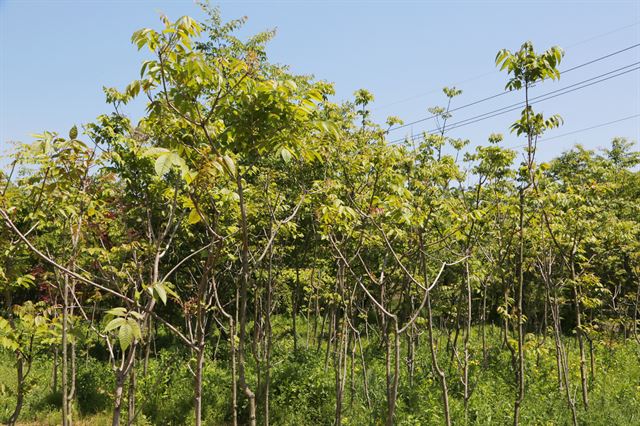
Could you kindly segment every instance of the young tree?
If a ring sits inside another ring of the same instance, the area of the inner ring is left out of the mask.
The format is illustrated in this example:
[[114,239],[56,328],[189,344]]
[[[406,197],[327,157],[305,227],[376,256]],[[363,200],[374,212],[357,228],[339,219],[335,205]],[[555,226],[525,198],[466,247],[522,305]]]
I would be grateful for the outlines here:
[[534,112],[529,99],[529,92],[532,86],[547,79],[556,80],[560,78],[560,72],[558,68],[564,52],[558,47],[553,47],[542,53],[536,53],[531,42],[525,42],[518,51],[514,52],[504,49],[498,52],[495,62],[502,70],[506,70],[511,77],[505,87],[508,90],[524,90],[524,106],[520,118],[511,126],[511,130],[519,136],[524,134],[527,139],[525,158],[520,171],[519,202],[519,244],[516,265],[517,288],[516,295],[517,337],[517,366],[515,370],[516,386],[516,396],[514,406],[514,425],[518,426],[520,419],[520,412],[525,392],[524,318],[523,310],[525,263],[525,210],[530,193],[535,184],[535,176],[536,172],[535,155],[538,138],[547,130],[557,127],[561,124],[561,119],[557,114],[545,119],[543,114]]

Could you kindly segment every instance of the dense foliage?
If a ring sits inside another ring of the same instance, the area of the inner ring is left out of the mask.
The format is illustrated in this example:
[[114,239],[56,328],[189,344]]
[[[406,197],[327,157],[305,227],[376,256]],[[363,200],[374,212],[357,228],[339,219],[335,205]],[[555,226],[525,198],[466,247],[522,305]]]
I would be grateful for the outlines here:
[[[0,311],[0,415],[12,425],[21,417],[68,426],[88,416],[92,423],[163,424],[620,424],[640,423],[640,172],[640,154],[623,138],[614,139],[607,150],[593,151],[577,146],[545,164],[535,161],[538,138],[563,122],[559,116],[544,117],[529,105],[529,88],[545,79],[558,79],[563,52],[557,46],[539,54],[526,42],[519,51],[500,50],[495,63],[508,74],[506,89],[521,92],[525,106],[511,130],[527,142],[520,162],[517,151],[502,147],[499,133],[470,150],[468,141],[446,136],[451,104],[461,91],[445,87],[446,108],[432,107],[441,131],[397,144],[388,143],[388,130],[403,122],[391,116],[383,126],[372,122],[368,108],[374,97],[363,89],[344,105],[331,102],[332,85],[269,63],[264,46],[274,34],[261,33],[244,42],[234,35],[244,20],[223,22],[216,10],[206,9],[210,18],[202,24],[184,16],[175,22],[163,17],[161,30],[143,29],[132,35],[133,44],[148,51],[139,77],[123,90],[104,88],[113,111],[64,136],[46,131],[32,143],[16,145],[8,168],[0,174],[0,285],[5,299]],[[149,99],[145,116],[135,124],[125,114],[127,103],[141,95]]]

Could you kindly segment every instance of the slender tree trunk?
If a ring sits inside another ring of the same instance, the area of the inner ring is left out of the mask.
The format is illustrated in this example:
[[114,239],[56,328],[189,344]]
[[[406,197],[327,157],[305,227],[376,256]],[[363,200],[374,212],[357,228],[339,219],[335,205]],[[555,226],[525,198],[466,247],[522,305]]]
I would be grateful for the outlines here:
[[233,426],[238,426],[238,407],[237,390],[238,386],[237,381],[237,351],[235,343],[236,334],[234,318],[230,318],[230,346],[231,358],[232,380],[232,422]]
[[[328,368],[329,358],[332,343],[336,340],[336,327],[337,329],[336,320],[336,308],[333,303],[330,310],[330,319],[328,327],[328,331],[327,344],[325,352],[324,371],[326,372]],[[324,329],[324,323],[323,326]]]
[[[448,390],[447,382],[445,373],[438,363],[436,341],[434,336],[433,321],[433,312],[431,302],[431,293],[429,290],[426,295],[427,299],[426,302],[428,321],[428,332],[429,348],[431,357],[432,367],[436,374],[441,387],[443,410],[445,422],[445,426],[451,426],[451,421]],[[426,262],[424,255],[424,245],[422,235],[419,236],[420,254],[420,260],[424,282],[427,284],[428,280]]]
[[202,426],[202,383],[205,349],[203,341],[199,341],[196,351],[196,359],[194,383],[194,406],[195,426]]
[[59,354],[59,350],[58,346],[55,346],[54,351],[53,363],[52,372],[52,393],[56,393],[58,389],[58,374]]
[[122,401],[125,378],[125,374],[121,371],[116,372],[116,381],[114,403],[114,407],[112,421],[112,426],[119,426],[120,422]]
[[559,308],[557,290],[555,292],[553,299],[551,299],[551,285],[550,278],[551,272],[550,267],[546,274],[541,264],[542,277],[545,284],[545,288],[546,298],[550,307],[552,316],[557,367],[558,371],[558,386],[560,392],[565,392],[567,402],[572,414],[573,425],[577,426],[578,424],[575,402],[571,394],[570,378],[568,368],[568,364],[564,347],[562,340],[560,317],[560,312]]
[[[320,344],[320,338],[318,334],[318,319],[320,316],[320,303],[319,290],[317,287],[314,292],[315,304],[315,310],[313,322],[313,340],[317,346],[317,350],[319,350]],[[323,327],[324,325],[324,319],[323,321]]]
[[391,393],[392,385],[391,358],[391,350],[390,333],[388,327],[384,332],[385,358],[385,369],[386,391],[387,413],[386,424],[388,425],[389,421],[389,417],[391,414],[391,401],[392,397]]
[[136,348],[136,342],[134,341],[128,349],[127,353],[122,355],[122,360],[120,365],[115,372],[115,382],[114,405],[112,421],[112,426],[119,426],[121,417],[124,387],[128,374],[132,373],[133,364],[135,360]]
[[270,249],[269,266],[266,293],[265,326],[265,335],[266,343],[265,360],[266,366],[264,388],[264,422],[265,426],[270,425],[270,398],[271,368],[272,336],[271,314],[273,285],[273,267],[272,263],[273,259],[273,253],[271,247]]
[[[590,380],[593,381],[595,380],[595,357],[593,344],[593,340],[586,336],[588,340],[589,344],[589,348],[590,368]],[[625,339],[626,341],[626,336]]]
[[[588,393],[585,352],[584,343],[584,337],[582,327],[582,323],[580,295],[579,289],[577,284],[575,281],[575,272],[572,271],[573,280],[573,289],[574,301],[576,312],[576,328],[579,348],[580,356],[580,369],[581,383],[582,399],[585,410],[588,409]],[[572,268],[573,270],[573,263]]]
[[24,369],[24,361],[22,355],[16,351],[16,368],[17,382],[16,399],[16,403],[15,408],[12,414],[8,419],[7,424],[12,426],[16,424],[22,409],[24,401],[24,384],[25,380]]
[[128,403],[127,422],[128,426],[132,426],[134,424],[136,415],[136,385],[137,387],[135,368],[135,357],[129,373]]
[[556,304],[556,309],[554,329],[556,344],[556,350],[558,354],[558,358],[560,361],[560,367],[562,372],[563,386],[569,407],[572,414],[572,419],[574,426],[578,425],[576,406],[575,402],[571,394],[571,390],[567,356],[561,338],[561,332],[559,320],[559,310]]
[[249,241],[247,215],[241,174],[239,169],[236,174],[236,180],[239,198],[240,214],[240,226],[242,238],[241,258],[242,266],[239,294],[239,323],[238,360],[239,383],[248,402],[249,410],[249,425],[256,426],[256,399],[255,394],[249,386],[246,379],[245,364],[245,355],[246,333],[247,311],[248,288],[250,275],[249,256]]
[[67,274],[63,278],[64,285],[63,294],[63,307],[62,330],[61,342],[62,348],[62,426],[72,426],[72,414],[70,410],[68,398],[69,384],[68,385],[69,373],[68,369],[69,365],[69,345],[68,340],[69,318],[69,280]]
[[449,399],[447,382],[445,373],[439,365],[437,355],[436,342],[434,336],[432,311],[431,302],[431,296],[430,293],[427,297],[428,331],[429,343],[432,365],[437,375],[441,387],[443,408],[445,423],[446,426],[451,426],[451,420],[449,404]]
[[[202,422],[202,380],[204,365],[206,342],[206,338],[207,312],[206,307],[209,302],[207,301],[208,289],[216,293],[215,278],[210,276],[211,269],[214,261],[214,249],[216,241],[212,241],[203,272],[198,281],[197,292],[196,330],[195,344],[196,358],[196,364],[194,374],[194,418],[196,426],[201,426]],[[217,293],[213,296],[217,299]]]
[[372,412],[372,405],[369,393],[368,378],[365,358],[361,340],[359,333],[354,331],[357,338],[360,355],[362,369],[364,390],[369,410]]
[[483,366],[486,366],[487,360],[487,356],[486,333],[486,320],[487,298],[487,288],[488,284],[486,281],[483,286],[482,302],[481,323],[481,332],[482,346],[483,362]]
[[155,340],[155,336],[153,324],[153,317],[149,315],[146,322],[147,326],[146,328],[147,332],[147,337],[145,347],[145,351],[143,365],[143,375],[146,376],[147,374],[152,342],[156,341]]
[[454,359],[457,353],[457,344],[460,332],[461,327],[460,326],[462,311],[463,310],[461,305],[462,303],[462,292],[460,292],[456,303],[457,305],[457,310],[455,322],[455,332],[453,340],[450,345],[451,357],[451,363],[453,364]]
[[[306,311],[306,337],[305,348],[308,350],[310,346],[311,332],[311,321],[312,301],[314,297],[316,291],[315,280],[316,268],[315,270],[315,263],[311,270],[310,279],[310,286],[314,293],[309,295],[307,302]],[[314,329],[316,326],[314,317],[314,319]]]
[[[322,320],[320,330],[319,329],[319,334],[317,334],[316,345],[316,352],[319,352],[321,348],[324,332],[326,322],[329,315],[329,311],[325,308],[324,310],[325,312],[323,316],[322,314]],[[318,306],[317,312],[320,313],[320,310]],[[325,371],[326,369],[326,359],[325,361]],[[318,300],[318,304],[319,306],[319,302]]]
[[[334,306],[334,325],[335,329],[334,366],[336,395],[335,424],[338,426],[342,424],[342,416],[344,396],[344,387],[346,379],[348,343],[349,343],[347,325],[346,310],[341,307],[336,309]],[[345,265],[339,263],[336,283],[338,292],[343,298],[345,297],[344,286],[344,279]],[[328,347],[331,345],[329,341]]]
[[[545,290],[551,309],[554,333],[554,339],[556,354],[557,377],[558,381],[558,388],[561,393],[564,389],[564,380],[563,355],[564,357],[560,332],[561,331],[561,327],[559,323],[559,308],[556,296],[553,300],[551,300],[550,289],[550,285],[545,278]],[[569,399],[571,399],[569,393]]]
[[[73,402],[75,398],[76,383],[77,373],[77,347],[75,341],[70,342],[70,375],[69,384],[70,382],[69,392],[67,398],[67,404],[69,408],[69,412],[71,413],[73,409]],[[74,287],[76,286],[72,286],[72,292],[75,292]],[[74,310],[70,310],[71,315]]]
[[[394,327],[393,332],[393,371],[391,380],[388,379],[388,409],[387,413],[386,426],[393,426],[394,421],[398,388],[400,371],[400,340],[398,322],[396,318],[392,323]],[[389,349],[387,351],[387,364],[389,370],[389,359],[391,356]],[[390,371],[386,374],[389,375]]]
[[517,325],[516,325],[518,344],[517,351],[517,365],[515,370],[516,388],[517,388],[514,406],[514,426],[518,426],[520,421],[520,415],[521,405],[524,399],[525,385],[524,381],[525,371],[524,346],[523,313],[522,314],[523,304],[524,270],[524,204],[525,200],[524,195],[524,189],[521,187],[519,197],[519,245],[517,267],[518,286],[516,295],[517,299]]
[[[463,371],[464,401],[465,423],[468,423],[468,408],[470,396],[469,379],[469,340],[471,332],[472,312],[472,295],[470,279],[469,263],[468,258],[465,260],[466,280],[466,298],[467,306],[466,308],[467,312],[463,345]],[[467,253],[467,257],[471,254]]]
[[334,366],[335,374],[336,397],[335,420],[335,424],[339,426],[342,424],[342,412],[344,397],[344,388],[346,369],[346,356],[348,341],[348,337],[346,331],[346,319],[344,319],[335,325],[341,329],[336,331],[336,345]]
[[[354,337],[350,339],[351,345],[350,356],[349,361],[350,383],[350,409],[353,409],[353,405],[355,398],[356,391],[355,380],[355,359],[356,347],[355,332]],[[350,329],[348,333],[351,333]]]
[[415,352],[416,342],[414,326],[412,325],[409,329],[407,333],[407,369],[409,385],[413,386],[414,381],[415,367]]
[[634,337],[640,345],[640,336],[638,332],[638,316],[640,301],[640,280],[636,276],[637,283],[636,296],[634,305],[633,324],[633,331]]
[[296,266],[296,277],[292,294],[292,332],[293,338],[294,352],[297,352],[298,348],[297,317],[298,305],[298,290],[299,286],[300,274],[299,268],[300,267]]
[[508,339],[509,337],[509,327],[510,329],[509,320],[509,315],[507,315],[509,311],[509,286],[505,283],[504,278],[502,283],[504,288],[503,295],[504,309],[505,315],[502,315],[502,343],[503,343],[502,347],[507,346],[510,350],[512,349]]

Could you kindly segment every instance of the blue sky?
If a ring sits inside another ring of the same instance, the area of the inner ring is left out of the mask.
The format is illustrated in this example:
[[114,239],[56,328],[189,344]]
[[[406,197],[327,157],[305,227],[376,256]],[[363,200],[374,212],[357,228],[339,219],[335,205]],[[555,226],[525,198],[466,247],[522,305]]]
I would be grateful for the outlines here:
[[[539,50],[556,44],[566,49],[564,69],[640,42],[640,1],[375,1],[239,1],[216,2],[226,19],[247,15],[250,19],[241,33],[245,35],[276,27],[278,35],[269,46],[272,61],[290,65],[292,70],[336,83],[337,100],[349,99],[356,89],[365,88],[373,92],[377,100],[372,106],[374,117],[382,122],[390,114],[411,121],[428,116],[427,107],[445,103],[440,88],[454,85],[464,91],[452,108],[502,91],[507,77],[496,70],[493,60],[499,48],[517,49],[522,42],[530,39]],[[110,110],[103,100],[102,85],[122,87],[137,77],[143,55],[129,43],[131,32],[143,27],[158,27],[161,12],[174,19],[184,15],[202,17],[200,9],[191,1],[116,1],[83,0],[68,1],[0,0],[0,146],[4,152],[12,140],[29,141],[29,133],[51,130],[65,134],[72,125],[85,123]],[[560,135],[615,120],[640,114],[640,71],[636,71],[539,104],[537,108],[546,113],[560,113],[566,121],[563,127],[548,134],[550,141],[540,144],[540,157],[549,158],[579,142],[589,148],[605,147],[614,135],[640,140],[640,117],[566,136]],[[558,82],[547,82],[534,89],[533,95],[542,94],[640,61],[640,46],[569,73]],[[453,130],[449,135],[471,139],[472,145],[483,143],[491,132],[504,132],[506,147],[523,143],[507,130],[517,111]],[[519,95],[513,93],[459,111],[450,122],[468,118],[520,101]],[[434,128],[432,120],[392,133],[391,139]],[[127,108],[130,116],[139,117],[145,105],[142,101]]]

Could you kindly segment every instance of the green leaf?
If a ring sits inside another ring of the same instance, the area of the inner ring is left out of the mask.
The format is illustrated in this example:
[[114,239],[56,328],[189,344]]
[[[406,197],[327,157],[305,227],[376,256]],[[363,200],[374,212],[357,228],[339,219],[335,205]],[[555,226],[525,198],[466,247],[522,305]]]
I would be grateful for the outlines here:
[[171,168],[173,164],[170,153],[166,153],[160,155],[156,160],[154,168],[157,175],[162,176],[168,172]]
[[191,184],[194,181],[198,174],[198,173],[199,172],[190,170],[187,168],[188,169],[182,171],[182,177],[185,181],[187,185]]
[[27,274],[20,277],[16,278],[16,283],[17,285],[22,287],[27,288],[34,284],[35,278],[32,274]]
[[104,330],[104,332],[108,332],[113,330],[121,326],[127,321],[123,318],[121,316],[110,321],[106,326]]
[[290,151],[286,148],[284,147],[280,150],[280,154],[285,163],[289,163],[291,161],[292,155]]
[[130,346],[134,339],[133,334],[132,326],[123,319],[124,323],[119,329],[118,337],[121,348],[124,351]]
[[78,134],[78,130],[75,124],[70,130],[69,133],[69,139],[74,140],[77,138]]
[[162,176],[171,170],[172,166],[176,166],[182,169],[183,173],[187,170],[186,164],[184,160],[177,153],[173,152],[165,152],[160,155],[156,160],[154,168],[158,176]]
[[127,311],[124,307],[116,307],[106,311],[106,313],[115,316],[125,316]]
[[165,282],[164,285],[164,287],[168,295],[169,296],[173,297],[176,300],[180,300],[180,298],[178,294],[170,287],[171,284],[167,282]]
[[160,147],[151,147],[143,151],[145,152],[141,155],[146,156],[154,156],[162,154],[167,154],[171,152],[168,149]]
[[127,318],[127,323],[131,328],[132,333],[134,338],[138,340],[142,340],[142,335],[139,323],[130,317],[128,320]]
[[142,320],[143,319],[143,315],[140,313],[136,311],[130,311],[129,314],[138,320]]
[[156,283],[153,288],[155,293],[166,306],[167,300],[167,293],[163,283]]
[[0,318],[0,333],[5,334],[7,334],[11,332],[12,330],[11,324],[5,319],[1,317]]
[[188,224],[192,224],[191,225],[199,223],[201,219],[201,217],[197,210],[196,209],[192,209],[188,217]]
[[14,340],[4,336],[0,336],[0,347],[13,351],[17,350],[19,347],[19,343]]
[[236,176],[236,169],[235,164],[232,158],[227,155],[226,155],[222,157],[223,163],[224,165],[232,176]]

